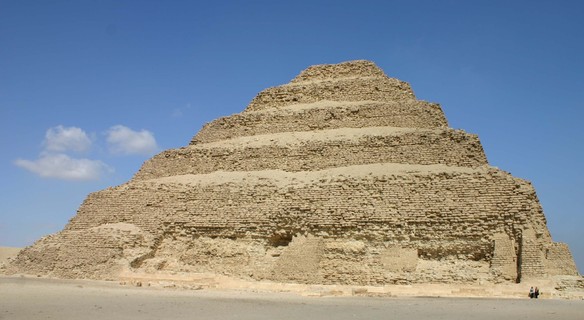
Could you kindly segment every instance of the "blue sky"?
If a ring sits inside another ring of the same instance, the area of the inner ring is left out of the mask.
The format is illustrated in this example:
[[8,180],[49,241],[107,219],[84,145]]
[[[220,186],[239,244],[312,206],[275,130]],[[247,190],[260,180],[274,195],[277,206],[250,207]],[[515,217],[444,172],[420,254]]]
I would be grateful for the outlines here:
[[0,246],[26,246],[44,235],[61,230],[89,193],[126,182],[153,153],[186,145],[203,124],[218,117],[240,112],[261,89],[286,83],[309,65],[364,59],[375,61],[388,75],[409,82],[419,99],[441,103],[451,126],[479,135],[491,164],[534,183],[554,240],[569,243],[580,270],[584,273],[584,247],[580,230],[584,224],[584,144],[584,5],[583,1],[261,1],[0,1],[0,201]]

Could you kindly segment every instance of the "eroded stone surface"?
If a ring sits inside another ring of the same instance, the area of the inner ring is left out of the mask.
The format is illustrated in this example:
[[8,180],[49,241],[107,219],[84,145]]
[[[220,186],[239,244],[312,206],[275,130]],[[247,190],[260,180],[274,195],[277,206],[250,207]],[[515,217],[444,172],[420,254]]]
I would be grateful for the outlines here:
[[242,113],[218,119],[206,125],[186,147],[162,152],[146,162],[133,179],[125,184],[90,194],[62,232],[44,238],[22,252],[6,269],[9,274],[19,272],[71,278],[115,279],[122,273],[134,272],[142,274],[213,273],[249,279],[312,284],[382,285],[386,284],[512,282],[534,277],[577,276],[577,270],[567,245],[553,242],[533,186],[528,182],[489,165],[478,136],[449,128],[440,105],[416,100],[409,84],[386,76],[375,64],[367,61],[354,61],[335,65],[313,66],[304,71],[290,83],[262,91]]

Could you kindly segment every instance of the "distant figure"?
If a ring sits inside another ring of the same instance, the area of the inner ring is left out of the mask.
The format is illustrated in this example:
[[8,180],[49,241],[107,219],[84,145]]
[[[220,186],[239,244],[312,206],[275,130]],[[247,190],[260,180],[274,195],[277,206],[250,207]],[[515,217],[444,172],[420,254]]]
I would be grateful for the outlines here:
[[530,300],[531,299],[533,299],[535,294],[534,288],[532,287],[531,286],[529,293]]
[[538,287],[535,287],[534,293],[534,297],[537,299],[540,293]]

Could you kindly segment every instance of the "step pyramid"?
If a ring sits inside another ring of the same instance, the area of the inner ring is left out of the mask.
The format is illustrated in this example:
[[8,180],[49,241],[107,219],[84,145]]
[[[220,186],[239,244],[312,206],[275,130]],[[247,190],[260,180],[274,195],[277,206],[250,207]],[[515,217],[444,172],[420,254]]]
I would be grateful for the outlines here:
[[243,112],[215,120],[205,125],[185,147],[165,151],[148,160],[129,182],[89,195],[63,231],[41,239],[21,252],[8,271],[71,278],[117,279],[122,273],[161,274],[213,273],[248,279],[315,284],[353,284],[366,285],[419,283],[516,282],[524,279],[579,274],[566,244],[553,242],[534,188],[530,183],[489,165],[478,136],[449,127],[440,105],[418,100],[408,83],[387,77],[381,69],[370,61],[351,61],[344,63],[309,67],[287,84],[267,89],[259,93]]

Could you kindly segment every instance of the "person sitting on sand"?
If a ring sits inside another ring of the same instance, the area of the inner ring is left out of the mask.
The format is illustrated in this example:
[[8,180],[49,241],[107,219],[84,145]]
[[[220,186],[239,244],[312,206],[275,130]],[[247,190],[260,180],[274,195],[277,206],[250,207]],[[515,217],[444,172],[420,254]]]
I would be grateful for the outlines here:
[[532,286],[529,291],[529,296],[531,299],[534,298],[534,293],[535,295],[534,289]]

